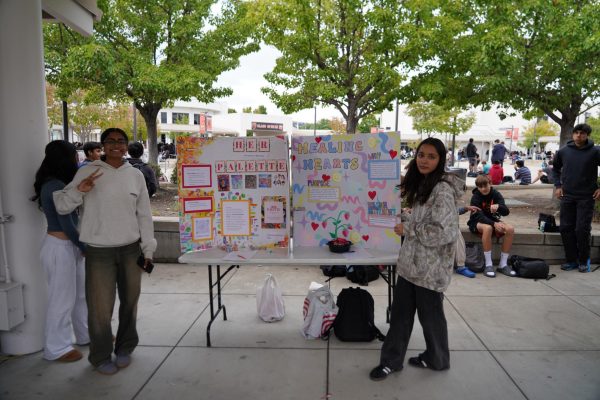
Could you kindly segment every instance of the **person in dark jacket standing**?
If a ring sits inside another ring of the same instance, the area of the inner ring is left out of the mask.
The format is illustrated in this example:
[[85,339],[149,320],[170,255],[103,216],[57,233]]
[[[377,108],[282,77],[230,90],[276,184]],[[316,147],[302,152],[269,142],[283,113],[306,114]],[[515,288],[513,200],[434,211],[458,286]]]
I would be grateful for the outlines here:
[[472,213],[468,222],[469,229],[472,233],[481,235],[486,265],[483,273],[488,277],[495,277],[496,274],[493,267],[492,258],[492,235],[503,238],[500,261],[497,271],[509,276],[516,276],[515,271],[507,264],[514,236],[514,227],[504,222],[500,221],[500,216],[508,216],[509,210],[505,203],[503,196],[491,186],[489,177],[485,175],[479,175],[475,180],[476,188],[472,190],[473,195],[469,204],[480,209],[480,211]]
[[138,142],[134,142],[129,144],[128,149],[128,153],[130,157],[127,159],[132,166],[138,169],[142,172],[144,176],[149,197],[153,196],[157,190],[158,184],[154,171],[148,164],[144,163],[141,159],[144,149],[142,144]]
[[600,190],[597,183],[598,173],[598,166],[600,166],[600,150],[589,138],[593,128],[586,124],[579,124],[574,127],[571,140],[556,153],[553,165],[553,170],[555,183],[555,195],[561,201],[560,212],[560,231],[565,252],[566,263],[560,268],[567,271],[578,268],[579,272],[590,272],[590,242],[591,224],[595,200],[600,199]]
[[492,149],[492,153],[491,160],[493,164],[496,160],[497,161],[499,162],[501,166],[503,166],[503,162],[506,155],[507,150],[503,143],[500,143],[500,139],[496,139],[494,145]]
[[466,147],[466,155],[468,159],[469,163],[469,172],[472,173],[476,173],[477,171],[477,148],[474,144],[473,142],[473,138],[470,138],[468,143]]

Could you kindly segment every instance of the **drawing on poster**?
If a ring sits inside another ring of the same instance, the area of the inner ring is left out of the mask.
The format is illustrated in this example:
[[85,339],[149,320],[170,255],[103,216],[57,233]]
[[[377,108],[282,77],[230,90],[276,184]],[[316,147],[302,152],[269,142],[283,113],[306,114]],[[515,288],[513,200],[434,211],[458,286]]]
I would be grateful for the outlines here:
[[286,185],[287,178],[285,174],[281,173],[279,173],[273,175],[273,186],[275,187],[282,186]]
[[231,175],[231,189],[243,189],[243,175]]
[[218,191],[224,192],[226,191],[230,191],[230,182],[229,175],[225,174],[219,174],[221,175],[217,175],[218,189]]
[[248,189],[256,189],[257,187],[257,176],[255,175],[245,175],[245,188]]
[[259,188],[271,188],[272,186],[272,179],[271,174],[259,174]]
[[262,198],[261,211],[261,226],[265,229],[280,229],[286,227],[286,198],[283,196],[265,196]]
[[212,229],[212,217],[197,217],[192,219],[192,224],[193,228],[192,235],[193,240],[197,241],[206,240],[213,240]]

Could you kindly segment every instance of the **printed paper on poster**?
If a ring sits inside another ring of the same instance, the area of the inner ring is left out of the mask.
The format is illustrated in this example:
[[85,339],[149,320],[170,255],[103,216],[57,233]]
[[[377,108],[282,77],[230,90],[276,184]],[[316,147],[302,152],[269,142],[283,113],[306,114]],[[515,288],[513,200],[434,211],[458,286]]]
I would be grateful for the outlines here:
[[336,187],[309,187],[308,194],[308,201],[313,202],[340,202],[340,188]]
[[182,188],[204,187],[208,187],[212,186],[211,169],[211,165],[182,165]]
[[248,236],[251,234],[250,219],[250,201],[242,200],[222,200],[221,205],[222,231],[222,236]]
[[373,180],[397,180],[399,177],[399,160],[368,160],[368,179]]

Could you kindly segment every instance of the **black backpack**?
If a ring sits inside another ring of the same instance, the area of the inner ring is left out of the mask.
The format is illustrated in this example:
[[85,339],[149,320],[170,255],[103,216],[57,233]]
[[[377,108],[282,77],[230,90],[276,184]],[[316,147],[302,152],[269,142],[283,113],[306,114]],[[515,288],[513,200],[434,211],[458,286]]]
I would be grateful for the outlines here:
[[368,282],[374,281],[379,278],[379,267],[376,265],[351,265],[347,268],[346,277],[352,282],[364,286],[368,286]]
[[483,272],[485,265],[485,259],[482,244],[477,242],[465,242],[465,266],[469,268],[472,272]]
[[144,176],[149,197],[151,197],[155,194],[157,189],[156,187],[155,178],[153,170],[146,168],[142,168],[148,164],[142,162],[139,163],[132,163],[131,165],[135,168],[141,171]]
[[540,231],[545,232],[559,232],[559,228],[556,224],[556,221],[554,216],[550,214],[540,213],[539,212],[538,223],[538,227]]
[[515,255],[511,255],[508,260],[508,264],[513,268],[519,277],[533,279],[542,279],[549,280],[555,277],[555,274],[549,274],[549,267],[545,260],[536,258],[531,258]]
[[333,324],[332,328],[336,337],[341,341],[370,342],[376,338],[382,341],[386,338],[374,324],[374,300],[370,293],[362,289],[353,287],[343,289],[338,296],[336,303],[338,307],[338,312]]
[[325,276],[331,277],[331,278],[335,277],[339,277],[346,276],[346,266],[344,265],[321,265],[320,268]]

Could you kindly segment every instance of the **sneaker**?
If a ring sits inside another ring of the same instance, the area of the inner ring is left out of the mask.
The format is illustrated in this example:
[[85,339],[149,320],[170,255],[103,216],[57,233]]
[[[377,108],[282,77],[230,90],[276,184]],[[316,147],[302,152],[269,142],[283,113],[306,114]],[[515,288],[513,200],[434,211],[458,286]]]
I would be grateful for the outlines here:
[[514,277],[516,276],[516,272],[509,266],[508,265],[506,266],[497,268],[497,271],[505,275],[510,277]]
[[466,277],[471,278],[475,278],[475,273],[471,271],[471,270],[464,266],[462,267],[458,267],[455,272]]
[[570,271],[578,268],[578,266],[579,266],[577,262],[568,262],[566,263],[561,265],[561,270],[568,271]]
[[394,372],[396,372],[396,370],[392,369],[392,368],[380,365],[379,365],[372,370],[369,375],[370,379],[376,381],[384,380],[388,375]]
[[578,268],[579,272],[586,273],[591,271],[591,262],[590,258],[588,258],[587,263],[583,265],[579,265]]
[[131,358],[130,354],[123,353],[121,354],[117,354],[116,357],[115,363],[118,368],[125,368],[129,366],[131,362]]
[[118,369],[116,365],[111,361],[105,361],[105,362],[96,367],[96,371],[101,374],[106,375],[113,375],[118,372]]
[[490,265],[491,266],[486,266],[484,270],[484,275],[488,277],[494,278],[496,275],[496,273],[494,271],[494,267]]

